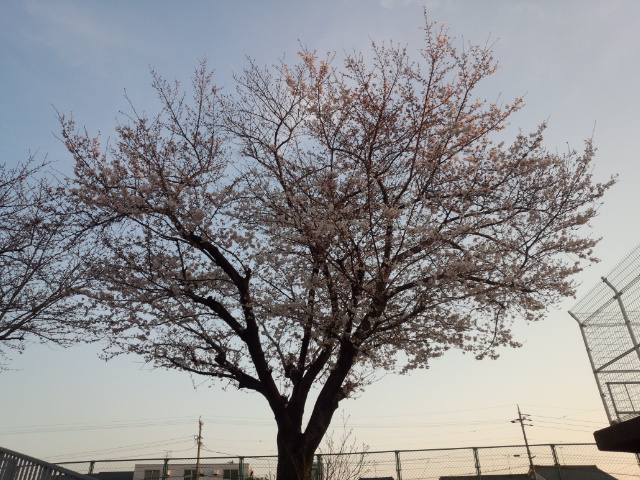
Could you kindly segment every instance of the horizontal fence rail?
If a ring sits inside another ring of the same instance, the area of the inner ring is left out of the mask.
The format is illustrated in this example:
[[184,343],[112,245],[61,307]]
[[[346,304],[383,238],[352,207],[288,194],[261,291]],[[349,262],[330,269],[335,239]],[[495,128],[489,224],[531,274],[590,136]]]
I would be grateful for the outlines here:
[[95,480],[94,478],[82,474],[74,470],[65,468],[58,465],[53,464],[10,450],[0,447],[0,480]]
[[[530,460],[525,446],[512,446],[367,452],[327,453],[316,455],[312,475],[313,480],[358,480],[362,478],[390,478],[394,480],[634,480],[640,480],[640,465],[636,454],[599,451],[595,444],[529,445],[536,475],[530,471]],[[164,458],[159,459],[98,460],[79,462],[66,462],[58,464],[98,480],[196,480],[196,458]],[[206,480],[214,479],[227,480],[272,480],[276,476],[277,456],[237,456],[233,457],[201,457],[199,465],[199,476]]]

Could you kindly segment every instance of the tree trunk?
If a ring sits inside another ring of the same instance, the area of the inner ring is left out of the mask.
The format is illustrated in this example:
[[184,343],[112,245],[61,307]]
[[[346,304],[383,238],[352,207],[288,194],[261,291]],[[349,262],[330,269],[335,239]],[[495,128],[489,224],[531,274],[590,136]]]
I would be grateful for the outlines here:
[[346,397],[342,385],[354,361],[357,351],[352,344],[346,342],[341,345],[341,349],[335,366],[331,371],[317,398],[304,433],[302,431],[302,425],[304,406],[311,384],[297,392],[296,398],[291,398],[284,408],[281,401],[283,397],[279,397],[280,402],[275,400],[270,401],[278,426],[277,442],[278,452],[277,480],[318,480],[322,478],[320,472],[312,479],[312,471],[314,455],[330,425],[332,417],[338,407],[339,402]]
[[310,448],[309,444],[303,433],[287,432],[279,429],[277,437],[278,457],[276,480],[314,480],[311,475],[312,471],[315,448]]

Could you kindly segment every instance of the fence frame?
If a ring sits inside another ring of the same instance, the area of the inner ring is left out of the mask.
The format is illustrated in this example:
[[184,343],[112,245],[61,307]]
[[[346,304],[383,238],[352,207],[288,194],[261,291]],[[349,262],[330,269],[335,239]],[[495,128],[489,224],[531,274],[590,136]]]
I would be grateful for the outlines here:
[[[591,367],[606,414],[611,425],[640,416],[640,393],[636,392],[633,399],[627,391],[633,409],[619,409],[618,405],[625,402],[610,386],[615,385],[636,385],[640,383],[640,320],[637,312],[640,308],[640,244],[627,255],[586,295],[567,313],[578,323]],[[624,349],[620,352],[619,345],[625,345]]]
[[[363,455],[372,457],[385,455],[389,464],[390,471],[394,472],[396,480],[403,480],[404,476],[411,478],[411,468],[403,467],[402,457],[409,465],[414,462],[408,457],[413,453],[446,452],[469,452],[469,465],[470,477],[479,480],[483,480],[483,466],[492,465],[488,460],[481,461],[482,453],[503,449],[513,450],[518,449],[525,449],[526,445],[502,445],[498,446],[468,447],[372,451],[340,453],[319,453],[315,454],[316,465],[324,465],[330,457]],[[174,458],[150,458],[114,459],[82,461],[61,462],[57,465],[65,465],[73,468],[72,465],[88,465],[89,475],[94,472],[97,465],[118,462],[125,462],[132,465],[148,462],[155,464],[163,464],[164,468],[162,476],[163,480],[170,480],[165,474],[172,464],[181,463],[196,462],[196,457],[178,457]],[[537,467],[546,465],[556,468],[558,480],[563,480],[563,468],[575,465],[584,465],[584,461],[561,461],[557,448],[574,447],[588,447],[597,448],[595,443],[565,443],[561,444],[533,444],[529,446],[533,449],[547,449],[549,462],[541,463],[535,463]],[[234,463],[238,468],[238,480],[248,480],[243,467],[253,460],[267,459],[272,460],[277,460],[277,455],[243,455],[241,456],[231,456],[201,457],[199,462],[212,461],[220,463]],[[608,455],[629,455],[628,467],[633,468],[634,473],[625,474],[640,478],[640,461],[636,455],[597,451],[601,459]],[[320,480],[325,477],[322,467],[313,479]],[[95,480],[95,478],[82,476],[84,480]],[[591,458],[589,463],[594,465],[595,459]]]

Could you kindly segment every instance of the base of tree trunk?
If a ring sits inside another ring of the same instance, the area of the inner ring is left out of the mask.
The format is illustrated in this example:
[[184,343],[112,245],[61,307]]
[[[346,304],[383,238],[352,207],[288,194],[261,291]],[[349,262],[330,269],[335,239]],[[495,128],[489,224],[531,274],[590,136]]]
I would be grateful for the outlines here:
[[302,439],[302,435],[286,436],[289,438],[283,439],[284,435],[278,434],[278,461],[276,475],[276,480],[313,480],[312,475],[314,452],[308,452],[305,443]]

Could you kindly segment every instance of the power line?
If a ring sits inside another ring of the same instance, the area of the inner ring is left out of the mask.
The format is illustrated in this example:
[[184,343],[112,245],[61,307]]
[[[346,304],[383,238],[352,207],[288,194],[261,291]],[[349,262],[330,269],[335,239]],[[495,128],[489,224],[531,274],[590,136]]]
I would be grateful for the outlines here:
[[[89,422],[66,424],[31,425],[16,427],[8,427],[0,429],[0,435],[16,435],[49,433],[71,431],[80,431],[106,429],[126,429],[186,425],[192,421],[193,416],[178,416],[172,417],[132,420],[113,420],[97,422]],[[272,422],[261,417],[227,417],[213,416],[204,418],[210,423],[256,427],[273,427]],[[447,422],[429,422],[419,423],[413,422],[409,425],[401,426],[397,424],[389,425],[378,423],[373,424],[361,423],[353,423],[352,427],[365,428],[406,428],[448,426],[452,427],[459,426],[467,427],[470,423],[461,421],[449,421]],[[368,416],[359,417],[360,419],[375,418],[399,418],[406,417],[413,418],[432,415],[439,415],[495,409],[505,407],[510,405],[498,405],[476,408],[415,414]],[[471,421],[472,425],[498,424],[500,420]],[[537,405],[542,408],[571,409],[567,407],[556,407]],[[579,422],[599,424],[585,420],[573,420]],[[564,417],[540,417],[546,418],[559,419]],[[586,412],[594,409],[578,409]]]
[[[11,435],[45,433],[70,432],[81,431],[107,429],[105,430],[172,426],[181,425],[185,425],[191,422],[194,417],[191,416],[187,417],[169,417],[169,419],[117,420],[105,422],[68,424],[35,425],[22,427],[12,427],[0,429],[0,435]],[[272,426],[272,422],[264,419],[257,419],[257,421],[253,421],[238,417],[237,419],[221,417],[214,417],[213,423],[255,427]]]
[[388,415],[361,416],[357,418],[389,418],[408,417],[412,417],[430,415],[436,415],[454,413],[470,412],[473,411],[486,410],[499,408],[512,407],[512,404],[508,404],[504,405],[500,405],[467,409],[448,411],[433,412],[423,413],[410,414]]
[[222,455],[229,456],[239,456],[237,455],[231,454],[229,453],[212,450],[204,446],[201,448],[206,451]]
[[586,430],[574,429],[563,427],[557,427],[545,426],[540,428],[551,429],[553,429],[565,431],[583,432],[586,433],[593,433],[593,430]]
[[600,408],[590,408],[586,409],[586,408],[564,407],[546,405],[524,404],[522,405],[525,406],[533,407],[546,408],[552,409],[573,410],[578,410],[586,412],[587,411],[593,411],[600,410]]
[[566,417],[553,417],[551,416],[535,415],[540,418],[545,418],[559,420],[568,420],[571,422],[575,422],[593,424],[599,426],[608,426],[608,423],[604,421],[593,421],[585,420],[573,419],[569,419],[565,416]]
[[67,459],[80,457],[92,454],[116,453],[122,450],[130,451],[133,450],[140,450],[155,447],[175,444],[177,440],[182,440],[178,443],[185,443],[187,438],[188,438],[190,442],[191,437],[178,437],[162,440],[157,440],[153,442],[140,443],[109,448],[89,451],[77,452],[66,454],[60,454],[53,457],[54,459],[63,458]]

